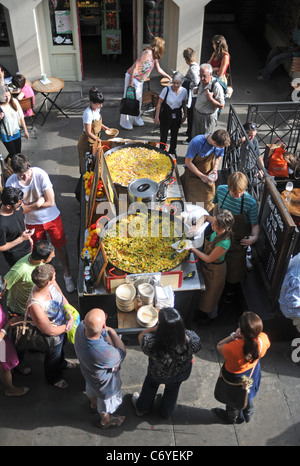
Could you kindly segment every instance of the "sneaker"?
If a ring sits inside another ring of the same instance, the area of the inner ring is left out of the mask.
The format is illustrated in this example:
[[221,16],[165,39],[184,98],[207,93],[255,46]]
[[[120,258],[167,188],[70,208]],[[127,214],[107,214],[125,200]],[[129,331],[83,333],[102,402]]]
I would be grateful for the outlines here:
[[132,405],[134,406],[136,413],[137,416],[142,416],[145,414],[141,412],[136,408],[136,404],[139,397],[139,393],[138,392],[134,392],[131,398]]
[[72,293],[75,289],[75,286],[73,280],[71,276],[67,277],[64,274],[64,278],[66,289],[68,293]]

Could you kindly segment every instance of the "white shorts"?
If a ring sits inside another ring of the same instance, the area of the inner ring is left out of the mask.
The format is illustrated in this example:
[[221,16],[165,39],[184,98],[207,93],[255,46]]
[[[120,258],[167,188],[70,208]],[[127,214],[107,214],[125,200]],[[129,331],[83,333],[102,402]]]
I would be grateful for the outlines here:
[[99,414],[111,414],[115,413],[115,412],[122,403],[122,396],[121,389],[109,398],[105,399],[101,398],[98,396],[98,392],[90,385],[86,381],[86,395],[90,398],[96,397],[97,399],[97,410]]

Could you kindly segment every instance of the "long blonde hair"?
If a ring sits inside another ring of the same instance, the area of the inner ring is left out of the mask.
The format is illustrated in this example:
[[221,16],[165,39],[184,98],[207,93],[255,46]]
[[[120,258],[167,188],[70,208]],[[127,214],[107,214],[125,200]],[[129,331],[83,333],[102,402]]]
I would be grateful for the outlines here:
[[152,41],[149,48],[152,50],[153,55],[154,59],[161,59],[165,51],[165,41],[163,38],[159,37],[155,37]]

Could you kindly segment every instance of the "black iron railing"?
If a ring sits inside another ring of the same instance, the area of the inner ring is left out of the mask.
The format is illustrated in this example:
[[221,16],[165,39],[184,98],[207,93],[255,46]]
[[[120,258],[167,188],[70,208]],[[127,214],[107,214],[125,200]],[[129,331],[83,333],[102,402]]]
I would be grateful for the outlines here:
[[269,174],[265,169],[261,160],[255,152],[255,149],[242,125],[247,121],[253,121],[257,127],[257,138],[262,158],[267,144],[280,140],[284,142],[288,151],[296,153],[298,149],[300,130],[300,103],[288,102],[271,103],[259,103],[235,104],[230,106],[227,126],[227,130],[231,138],[231,145],[226,149],[224,158],[222,171],[226,178],[231,173],[235,171],[240,171],[244,173],[248,180],[248,191],[259,203],[265,179]]

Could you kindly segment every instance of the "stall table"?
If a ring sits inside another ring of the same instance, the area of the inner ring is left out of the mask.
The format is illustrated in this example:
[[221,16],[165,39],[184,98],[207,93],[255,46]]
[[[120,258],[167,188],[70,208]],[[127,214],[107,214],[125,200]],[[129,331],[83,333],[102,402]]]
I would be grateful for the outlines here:
[[[101,254],[97,268],[98,272],[102,267],[106,267],[103,277],[90,294],[86,286],[84,276],[84,265],[83,260],[79,261],[78,295],[80,311],[82,317],[91,309],[95,307],[101,307],[108,315],[108,325],[115,328],[118,333],[139,333],[142,329],[137,323],[136,312],[134,311],[128,313],[119,311],[116,305],[115,288],[126,281],[124,275],[113,277],[110,276],[110,270],[113,266],[102,261]],[[192,252],[188,258],[175,268],[168,272],[161,273],[161,285],[171,285],[175,296],[175,306],[181,314],[185,322],[189,321],[191,311],[195,307],[195,303],[201,290],[205,290],[205,283],[197,260]],[[178,208],[183,208],[184,204],[184,196],[177,166],[175,163],[172,182],[167,186],[167,198],[159,204],[161,209]],[[84,238],[86,230],[85,213],[88,203],[86,202],[84,189],[83,187],[81,197],[81,221],[80,244],[80,253],[84,245]]]

